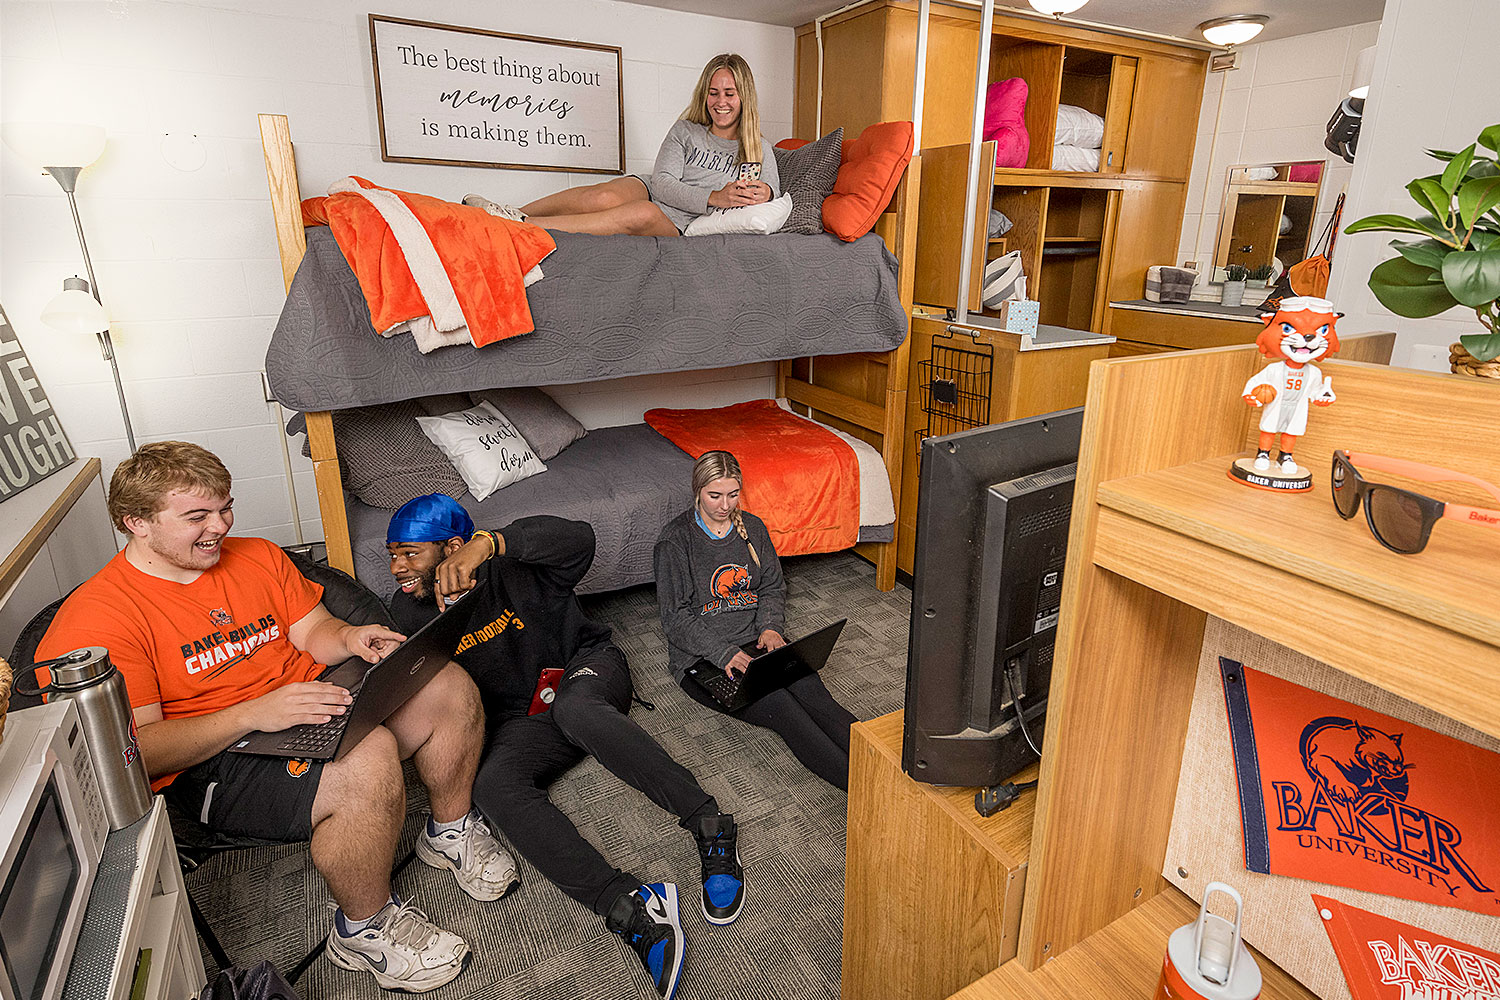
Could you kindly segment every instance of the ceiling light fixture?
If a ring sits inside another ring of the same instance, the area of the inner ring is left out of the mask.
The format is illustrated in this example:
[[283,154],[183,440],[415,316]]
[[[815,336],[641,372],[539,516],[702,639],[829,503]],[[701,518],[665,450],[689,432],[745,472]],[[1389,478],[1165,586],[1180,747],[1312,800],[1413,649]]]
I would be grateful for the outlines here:
[[1241,14],[1210,19],[1196,26],[1206,40],[1212,44],[1226,47],[1245,43],[1259,35],[1269,20],[1269,16],[1262,14]]
[[1084,6],[1087,0],[1029,0],[1030,6],[1040,13],[1056,17],[1071,13]]

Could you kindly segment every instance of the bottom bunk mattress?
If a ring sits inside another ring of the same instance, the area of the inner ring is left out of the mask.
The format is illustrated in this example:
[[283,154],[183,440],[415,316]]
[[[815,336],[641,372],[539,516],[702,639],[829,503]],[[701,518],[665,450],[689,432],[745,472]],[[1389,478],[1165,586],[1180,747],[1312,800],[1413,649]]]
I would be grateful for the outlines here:
[[[690,480],[694,459],[643,423],[593,429],[548,462],[547,471],[507,486],[480,502],[467,492],[458,499],[479,527],[499,529],[520,517],[547,514],[589,522],[596,533],[596,558],[577,589],[586,594],[645,584],[653,579],[653,547],[662,527],[692,503]],[[346,507],[357,578],[388,602],[396,590],[385,546],[386,533],[393,511],[366,505],[346,492]],[[860,541],[885,542],[895,537],[893,523],[860,527]],[[858,452],[863,480],[870,460],[880,464],[880,456],[866,445],[867,453]]]

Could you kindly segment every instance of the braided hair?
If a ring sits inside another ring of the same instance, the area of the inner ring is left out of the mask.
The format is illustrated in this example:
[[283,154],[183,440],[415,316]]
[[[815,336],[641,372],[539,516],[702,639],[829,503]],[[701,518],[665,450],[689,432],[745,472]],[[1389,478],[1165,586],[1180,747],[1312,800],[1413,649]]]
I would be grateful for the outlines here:
[[[695,508],[701,491],[710,483],[721,478],[731,478],[743,485],[743,476],[737,459],[728,451],[717,450],[706,452],[695,461],[691,480]],[[741,538],[746,542],[749,552],[757,567],[761,565],[758,555],[748,537],[740,508],[737,503],[730,515],[732,523]]]

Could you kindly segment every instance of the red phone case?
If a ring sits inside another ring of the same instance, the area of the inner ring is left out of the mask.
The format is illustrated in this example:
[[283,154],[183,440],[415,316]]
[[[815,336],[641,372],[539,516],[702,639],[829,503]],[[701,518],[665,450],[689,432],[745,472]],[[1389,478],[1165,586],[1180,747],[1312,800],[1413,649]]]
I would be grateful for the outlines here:
[[557,686],[561,679],[564,672],[563,668],[544,668],[539,675],[536,688],[527,715],[536,715],[549,710],[555,698]]

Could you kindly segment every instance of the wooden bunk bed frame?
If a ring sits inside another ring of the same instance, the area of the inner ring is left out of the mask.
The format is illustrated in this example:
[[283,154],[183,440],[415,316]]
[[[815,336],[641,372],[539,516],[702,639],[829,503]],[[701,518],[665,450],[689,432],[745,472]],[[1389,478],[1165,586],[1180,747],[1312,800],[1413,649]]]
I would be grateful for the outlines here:
[[[920,154],[915,149],[905,174],[884,214],[895,216],[887,242],[899,265],[898,293],[909,333],[898,348],[881,354],[869,352],[781,361],[777,368],[776,393],[817,418],[877,446],[884,461],[897,511],[900,507],[909,361],[909,334],[914,285],[917,209],[920,180]],[[288,289],[307,248],[289,119],[280,114],[260,114],[259,124],[284,281]],[[308,412],[305,416],[329,564],[354,575],[354,561],[331,411]],[[861,544],[855,550],[875,564],[877,588],[888,591],[894,586],[897,566],[896,540]]]

